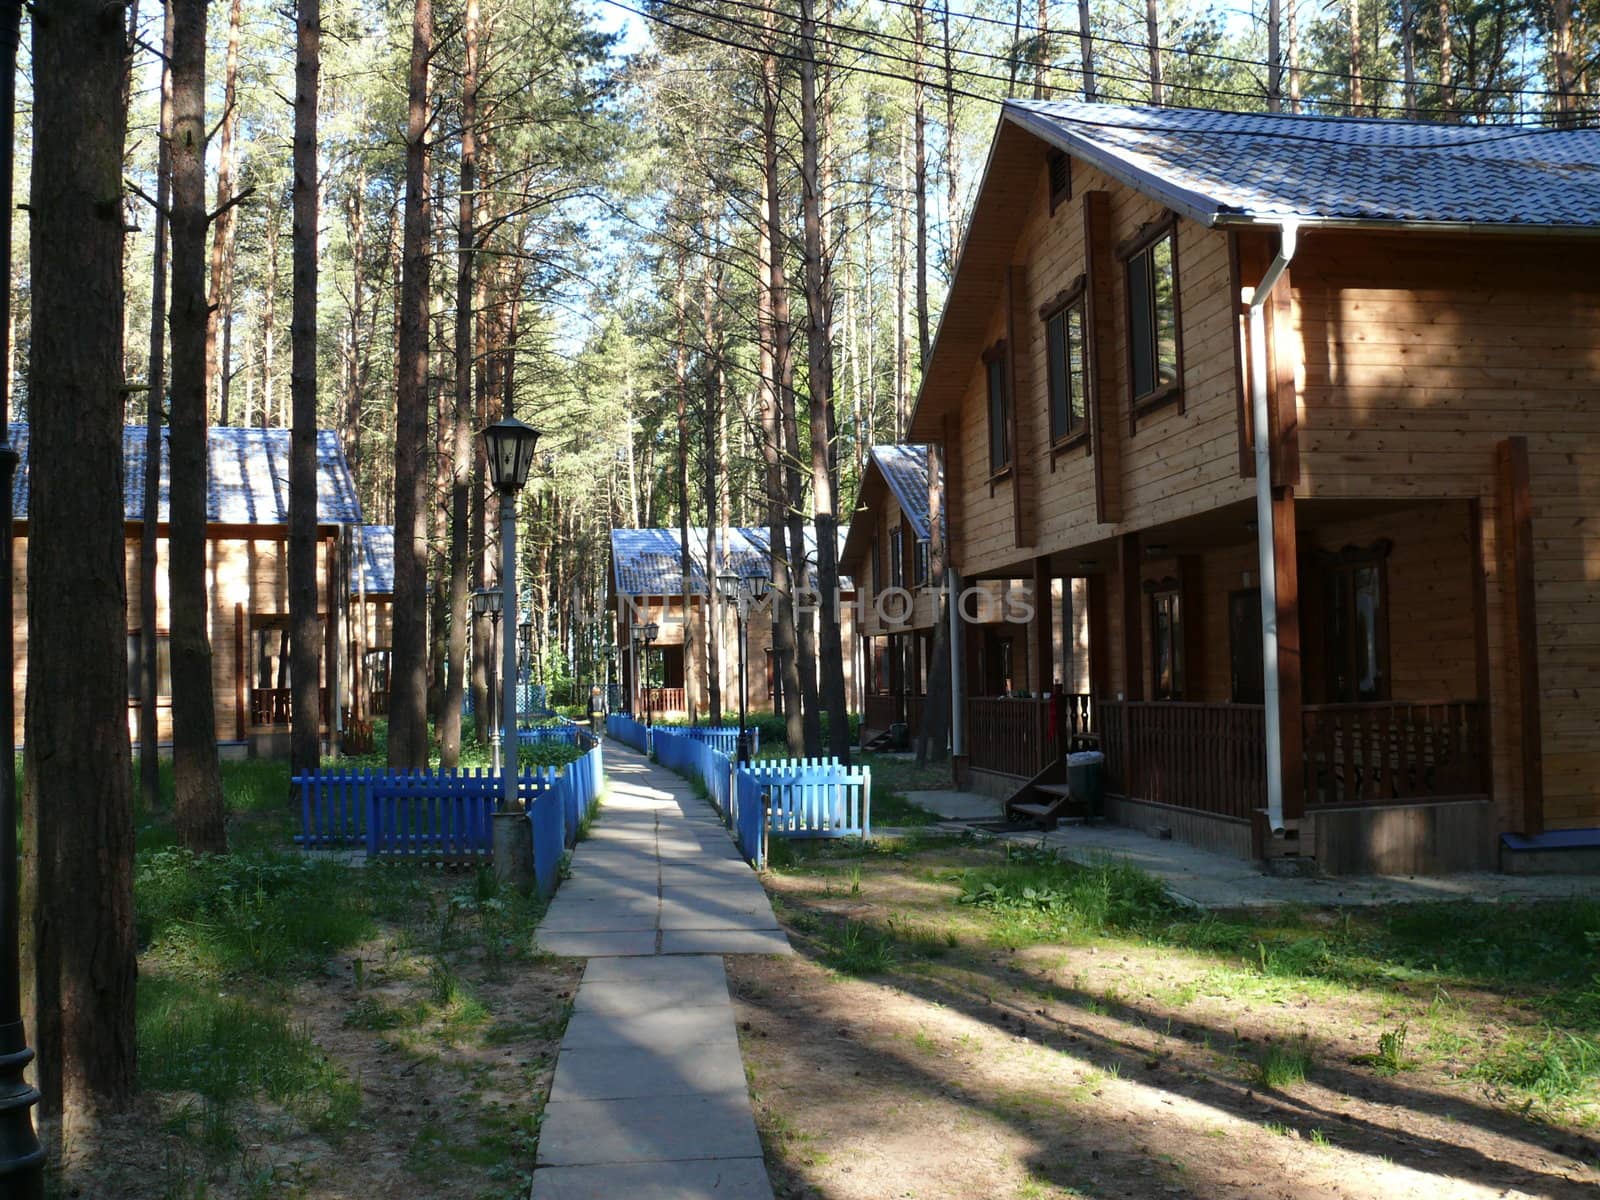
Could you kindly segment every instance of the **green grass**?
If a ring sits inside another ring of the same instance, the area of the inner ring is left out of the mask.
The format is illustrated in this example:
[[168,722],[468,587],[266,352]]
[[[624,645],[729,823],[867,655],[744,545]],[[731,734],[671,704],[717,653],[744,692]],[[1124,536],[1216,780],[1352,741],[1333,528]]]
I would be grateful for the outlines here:
[[1551,1029],[1541,1038],[1520,1038],[1512,1040],[1475,1069],[1474,1076],[1496,1086],[1512,1088],[1547,1101],[1593,1098],[1600,1079],[1600,1041],[1579,1034]]
[[1287,1045],[1281,1044],[1269,1045],[1256,1066],[1256,1081],[1266,1088],[1281,1089],[1304,1082],[1312,1067],[1312,1056],[1309,1046],[1301,1042]]

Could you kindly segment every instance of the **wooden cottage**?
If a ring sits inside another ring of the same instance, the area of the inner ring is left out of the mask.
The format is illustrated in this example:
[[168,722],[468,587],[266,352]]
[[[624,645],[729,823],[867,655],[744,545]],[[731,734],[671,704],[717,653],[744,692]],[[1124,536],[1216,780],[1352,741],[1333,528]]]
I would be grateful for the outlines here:
[[[217,741],[224,755],[287,755],[292,706],[287,583],[289,430],[220,427],[209,429],[207,496],[207,584]],[[347,619],[346,538],[362,519],[355,487],[335,431],[318,431],[318,589],[323,600],[322,723],[325,738],[336,731],[345,675],[339,628]],[[162,444],[156,611],[148,622],[140,612],[139,566],[146,453],[146,428],[132,425],[123,431],[130,738],[138,742],[140,643],[146,635],[158,639],[158,741],[171,744],[170,677],[165,645],[168,639],[167,526],[168,468],[165,437]],[[20,713],[27,681],[28,432],[26,426],[11,427],[11,441],[21,455],[14,492],[15,531],[18,541],[14,587],[15,698]]]
[[[712,556],[707,527],[689,527],[690,575],[685,588],[680,535],[677,529],[612,529],[611,536],[612,569],[607,604],[614,614],[624,706],[632,713],[668,720],[703,720],[708,704],[707,604],[706,567]],[[758,605],[749,619],[746,672],[749,711],[774,710],[780,696],[781,683],[773,647],[772,609],[769,602]],[[771,550],[767,528],[729,528],[717,531],[715,555],[721,565],[715,574],[736,573],[747,578],[771,578]],[[722,702],[729,715],[738,712],[738,656],[737,621],[733,605],[718,604]],[[844,647],[847,701],[850,711],[857,711],[859,666],[850,650],[856,645],[855,592],[849,578],[843,578],[839,609]],[[657,623],[660,634],[646,653],[644,645],[631,645],[630,629],[633,623]],[[816,544],[807,528],[806,562],[814,562]],[[696,649],[693,662],[686,660],[686,644]]]
[[[930,577],[931,532],[928,445],[873,446],[863,473],[857,508],[841,557],[841,567],[857,581],[862,697],[861,739],[864,746],[892,746],[891,727],[903,722],[910,734],[919,727],[934,665],[935,625],[940,618],[939,581]],[[967,635],[959,652],[976,694],[995,699],[1014,699],[1027,692],[1029,681],[1025,652],[1030,627],[1017,617],[1032,607],[1032,580],[974,582],[962,603]],[[1052,581],[1050,602],[1064,617],[1055,624],[1051,681],[1074,693],[1087,686],[1087,647],[1083,580],[1057,579]]]
[[963,582],[1010,580],[1039,594],[1082,596],[1081,617],[1054,603],[1033,605],[1024,643],[1029,697],[1063,677],[1059,632],[1068,617],[1087,626],[1088,680],[1070,699],[999,699],[981,662],[962,672],[962,757],[973,776],[1008,794],[1055,769],[1073,713],[1104,745],[1116,819],[1245,856],[1311,858],[1327,871],[1439,871],[1492,865],[1501,834],[1510,848],[1581,844],[1600,823],[1600,348],[1600,134],[1032,102],[1005,104],[909,433],[944,451],[952,558]]

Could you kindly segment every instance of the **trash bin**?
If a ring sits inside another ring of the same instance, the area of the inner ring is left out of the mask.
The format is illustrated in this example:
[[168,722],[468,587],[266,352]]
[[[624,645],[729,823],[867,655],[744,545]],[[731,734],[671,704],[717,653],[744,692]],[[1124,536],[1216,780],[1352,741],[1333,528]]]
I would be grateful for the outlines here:
[[891,724],[888,731],[892,748],[896,751],[904,751],[909,749],[910,744],[909,725],[904,722],[896,722]]
[[1081,798],[1086,806],[1088,818],[1097,820],[1103,817],[1104,778],[1104,753],[1099,751],[1082,751],[1066,755],[1068,781],[1074,797]]

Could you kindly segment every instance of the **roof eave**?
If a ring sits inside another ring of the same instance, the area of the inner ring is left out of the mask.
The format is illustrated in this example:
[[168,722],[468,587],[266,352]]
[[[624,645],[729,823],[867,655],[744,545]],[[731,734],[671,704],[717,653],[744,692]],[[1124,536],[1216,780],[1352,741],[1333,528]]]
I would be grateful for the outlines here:
[[1388,218],[1305,216],[1290,214],[1258,214],[1235,212],[1219,214],[1215,223],[1218,227],[1235,229],[1246,228],[1280,230],[1287,224],[1294,224],[1302,233],[1313,230],[1341,231],[1384,230],[1439,234],[1587,238],[1600,237],[1600,225],[1539,225],[1526,223],[1479,221],[1449,221]]

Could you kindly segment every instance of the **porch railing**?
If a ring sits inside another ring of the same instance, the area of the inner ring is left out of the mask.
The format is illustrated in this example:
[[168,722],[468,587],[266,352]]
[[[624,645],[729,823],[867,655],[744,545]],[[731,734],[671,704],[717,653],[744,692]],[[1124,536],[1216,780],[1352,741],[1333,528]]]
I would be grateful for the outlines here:
[[654,687],[645,689],[645,704],[649,712],[655,714],[687,712],[684,687]]
[[1487,710],[1482,700],[1425,702],[1381,702],[1304,706],[1302,722],[1306,768],[1306,802],[1308,807],[1379,805],[1404,800],[1436,799],[1486,795],[1488,791]]
[[[293,688],[275,688],[267,689],[255,688],[250,691],[250,718],[253,725],[283,725],[292,723],[293,707]],[[319,692],[321,722],[326,723],[328,708],[328,689],[322,688]],[[387,707],[385,695],[385,713]]]
[[878,694],[870,694],[865,697],[864,724],[869,730],[887,730],[898,718],[898,698],[892,695]]
[[[1052,700],[972,697],[965,704],[965,740],[971,767],[1031,778],[1062,753],[1058,731],[1052,727]],[[1089,697],[1085,694],[1062,695],[1056,717],[1062,724],[1070,742],[1073,738],[1098,731]]]
[[1107,790],[1119,794],[1238,820],[1248,820],[1252,811],[1265,805],[1264,709],[1258,705],[1212,704],[1188,702],[1148,702],[1108,701],[1096,705],[1095,720],[1106,757]]

